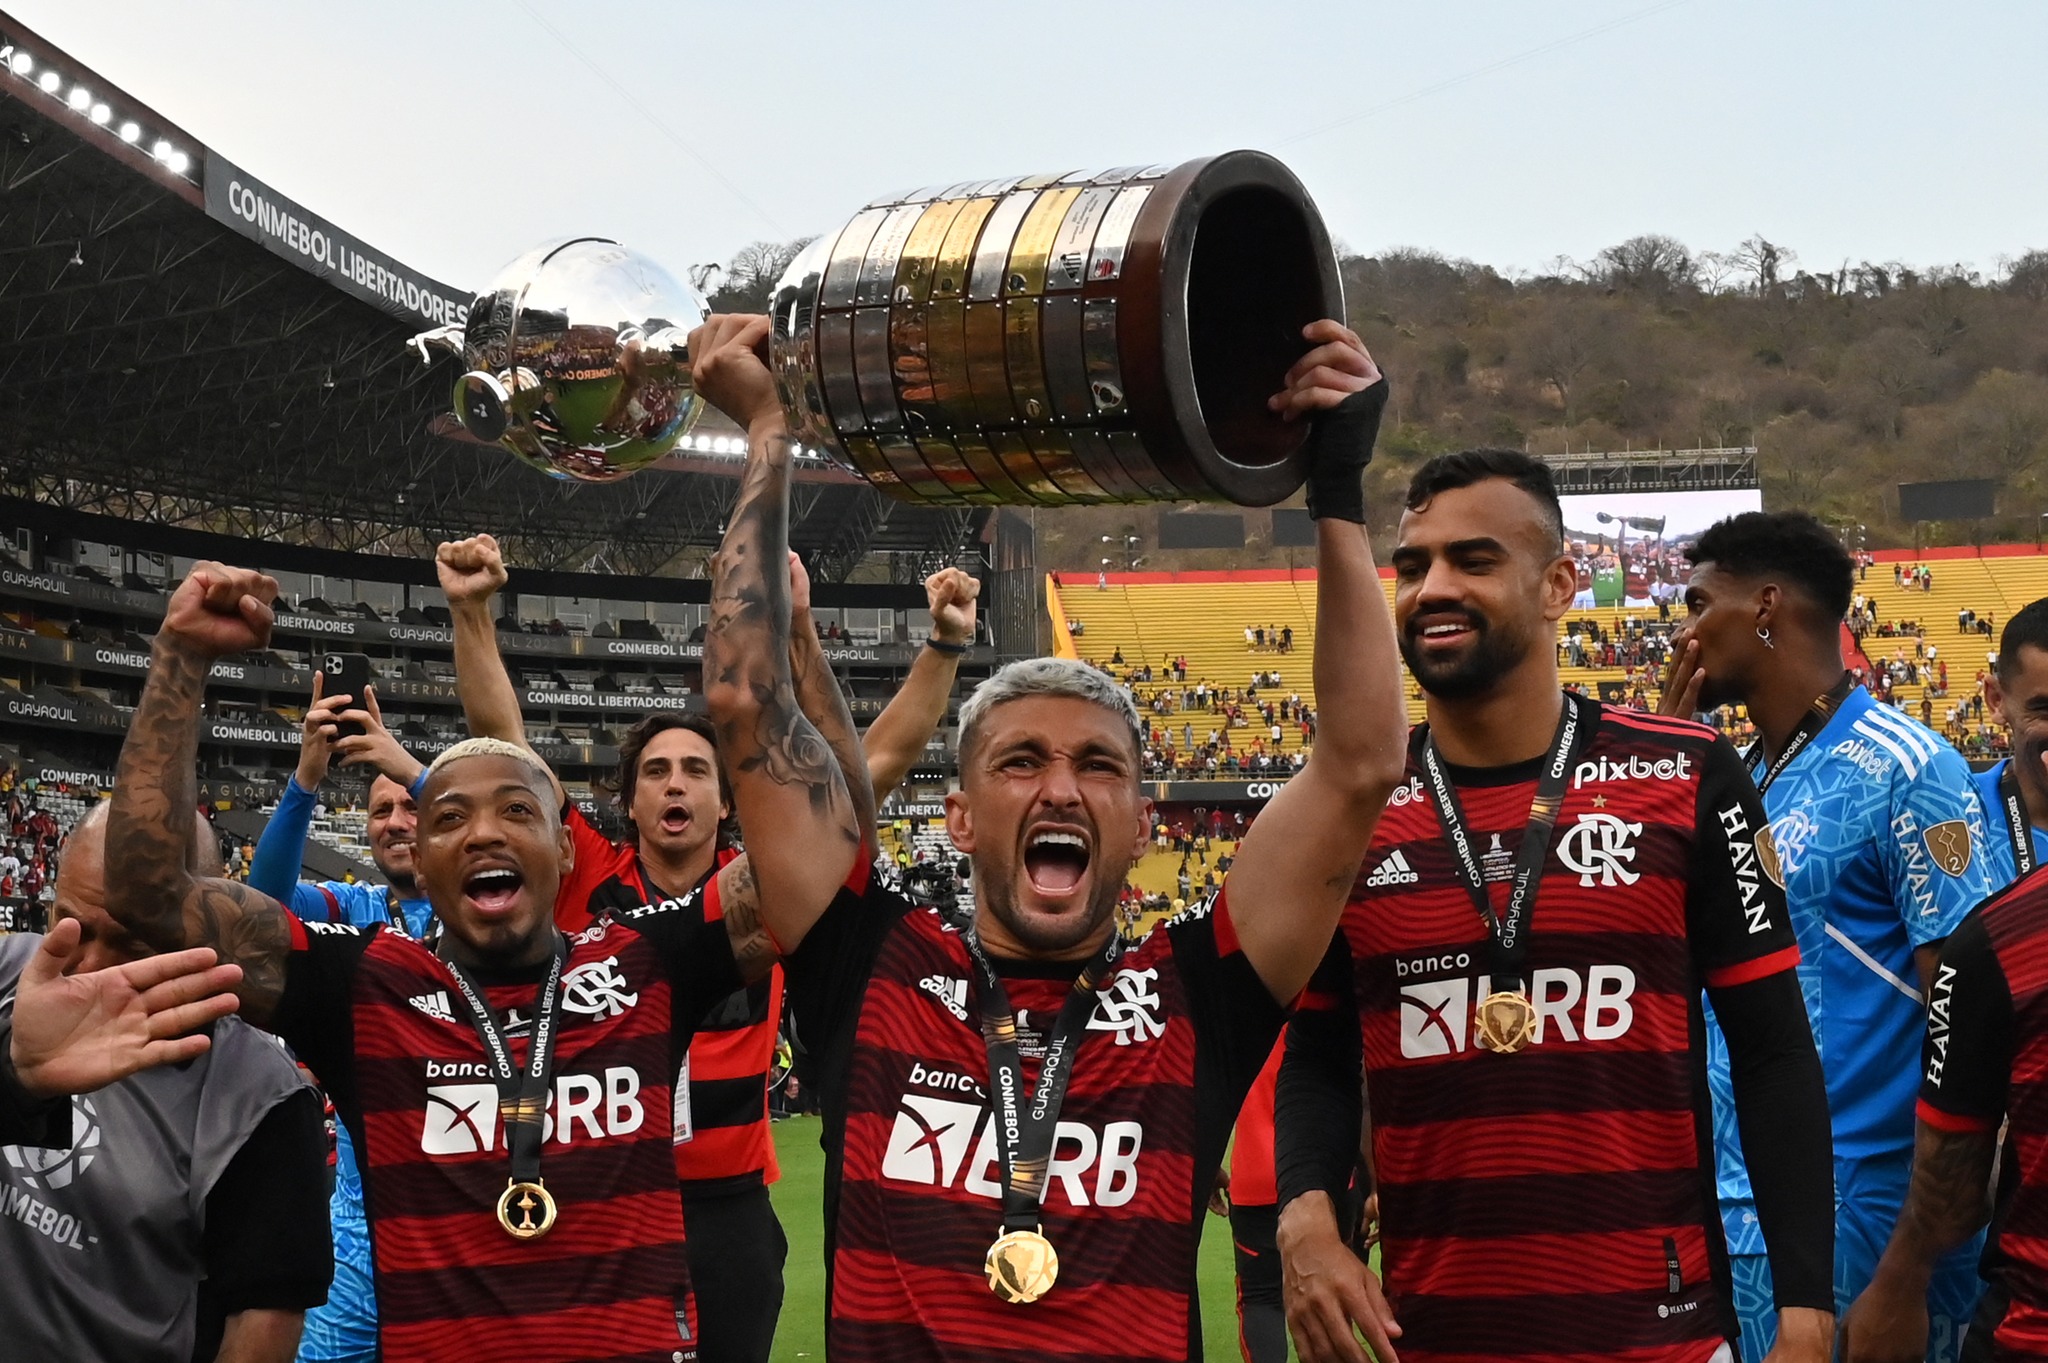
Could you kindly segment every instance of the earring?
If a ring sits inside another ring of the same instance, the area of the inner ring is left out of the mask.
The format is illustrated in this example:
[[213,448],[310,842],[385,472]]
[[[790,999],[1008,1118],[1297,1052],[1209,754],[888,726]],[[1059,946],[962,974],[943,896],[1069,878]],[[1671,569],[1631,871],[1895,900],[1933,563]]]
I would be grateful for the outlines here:
[[1756,631],[1757,636],[1762,642],[1766,648],[1776,650],[1770,630],[1766,627],[1758,627]]

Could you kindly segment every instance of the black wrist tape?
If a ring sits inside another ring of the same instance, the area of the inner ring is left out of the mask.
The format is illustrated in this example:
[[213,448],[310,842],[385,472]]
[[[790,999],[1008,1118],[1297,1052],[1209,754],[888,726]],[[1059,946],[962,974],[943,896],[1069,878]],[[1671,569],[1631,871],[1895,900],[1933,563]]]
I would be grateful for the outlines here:
[[1373,385],[1346,398],[1340,405],[1315,417],[1304,450],[1308,460],[1307,503],[1312,519],[1334,518],[1364,523],[1366,516],[1361,475],[1370,462],[1391,385],[1384,376]]

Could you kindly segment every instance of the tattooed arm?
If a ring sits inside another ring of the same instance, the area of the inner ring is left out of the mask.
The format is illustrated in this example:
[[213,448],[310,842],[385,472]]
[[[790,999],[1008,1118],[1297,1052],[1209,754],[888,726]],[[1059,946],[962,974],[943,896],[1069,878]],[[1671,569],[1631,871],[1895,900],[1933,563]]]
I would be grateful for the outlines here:
[[692,335],[689,347],[697,390],[749,429],[748,460],[729,528],[713,563],[712,612],[705,643],[703,687],[743,829],[750,832],[747,861],[756,893],[744,894],[729,866],[719,876],[727,913],[743,904],[757,904],[764,929],[784,952],[793,950],[844,885],[869,832],[832,748],[798,704],[790,666],[791,638],[787,500],[792,444],[776,399],[772,376],[754,350],[767,335],[768,318],[714,317]]
[[1983,925],[1983,908],[1971,913],[1943,944],[1932,982],[1913,1164],[1908,1194],[1897,1224],[1869,1284],[1843,1317],[1841,1357],[1849,1363],[1915,1363],[1924,1357],[1929,1326],[1926,1298],[1936,1260],[1984,1225],[1989,1216],[1988,1193],[2000,1121],[2005,1113],[2014,1051],[2016,1023],[2009,986]]
[[821,645],[809,607],[809,578],[799,556],[793,552],[788,555],[791,582],[790,669],[797,702],[831,748],[854,805],[859,828],[870,838],[875,825],[875,791],[869,781],[869,767],[863,752],[863,746],[844,695]]
[[1900,1218],[1869,1284],[1844,1315],[1841,1354],[1844,1363],[1916,1363],[1925,1357],[1929,1327],[1927,1295],[1936,1259],[1964,1241],[1988,1219],[1986,1192],[1996,1152],[1996,1131],[1947,1131],[1923,1121],[1918,1122],[1910,1187]]
[[268,1021],[279,999],[290,941],[285,912],[277,902],[239,882],[194,874],[197,733],[206,675],[214,658],[263,646],[268,639],[276,582],[260,574],[204,561],[195,565],[173,596],[153,646],[150,670],[120,756],[106,834],[106,907],[110,916],[160,953],[198,946],[213,946],[222,962],[241,966],[241,1015],[260,1026]]

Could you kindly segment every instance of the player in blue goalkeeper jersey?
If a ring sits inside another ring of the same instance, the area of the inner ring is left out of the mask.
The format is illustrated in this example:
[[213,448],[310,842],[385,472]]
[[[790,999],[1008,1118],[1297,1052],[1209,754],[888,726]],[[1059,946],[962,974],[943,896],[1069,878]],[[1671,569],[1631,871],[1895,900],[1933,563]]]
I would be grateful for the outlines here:
[[[1761,871],[1784,884],[1802,955],[1800,979],[1826,1075],[1835,1146],[1837,1310],[1845,1309],[1866,1284],[1903,1205],[1910,1165],[1925,991],[1941,941],[1997,886],[1987,850],[1985,819],[1967,764],[1946,740],[1851,682],[1841,650],[1841,623],[1852,597],[1853,561],[1826,528],[1804,513],[1756,513],[1729,518],[1708,530],[1693,549],[1687,611],[1663,704],[1670,714],[1742,702],[1760,734],[1748,757],[1770,818],[1771,839],[1760,843]],[[1762,1360],[1772,1341],[1774,1309],[1763,1240],[1735,1132],[1727,1050],[1709,1019],[1709,1080],[1714,1098],[1719,1193],[1734,1274],[1745,1361]],[[1929,1292],[1930,1360],[1953,1363],[1982,1287],[1975,1267],[1981,1236],[1943,1259]]]

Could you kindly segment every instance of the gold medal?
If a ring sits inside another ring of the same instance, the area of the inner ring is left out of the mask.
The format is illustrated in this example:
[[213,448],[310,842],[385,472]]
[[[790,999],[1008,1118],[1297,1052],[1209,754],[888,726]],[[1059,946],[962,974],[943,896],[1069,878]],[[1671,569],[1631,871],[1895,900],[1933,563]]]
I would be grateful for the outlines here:
[[1532,1039],[1536,1017],[1534,1005],[1526,994],[1519,991],[1501,991],[1489,994],[1476,1009],[1475,1022],[1478,1043],[1484,1048],[1503,1054],[1512,1054],[1526,1047]]
[[530,1181],[508,1180],[507,1187],[498,1200],[496,1211],[497,1219],[505,1231],[513,1238],[524,1241],[538,1239],[551,1229],[557,1217],[556,1203],[540,1180]]
[[988,1250],[985,1266],[990,1288],[998,1297],[1009,1303],[1022,1304],[1036,1301],[1052,1288],[1058,1276],[1058,1256],[1050,1241],[1038,1231],[1020,1230],[1005,1233]]

